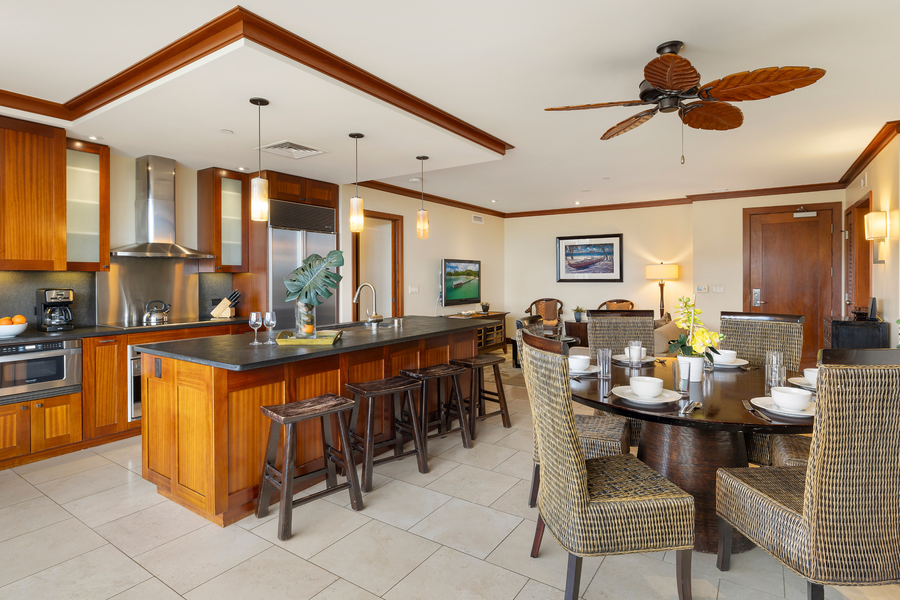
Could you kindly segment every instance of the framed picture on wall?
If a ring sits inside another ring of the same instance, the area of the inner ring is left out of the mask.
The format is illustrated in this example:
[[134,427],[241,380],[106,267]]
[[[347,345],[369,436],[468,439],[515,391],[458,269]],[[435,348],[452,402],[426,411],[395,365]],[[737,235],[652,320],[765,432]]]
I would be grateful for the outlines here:
[[575,236],[557,237],[557,282],[623,282],[623,234],[609,234],[607,235]]

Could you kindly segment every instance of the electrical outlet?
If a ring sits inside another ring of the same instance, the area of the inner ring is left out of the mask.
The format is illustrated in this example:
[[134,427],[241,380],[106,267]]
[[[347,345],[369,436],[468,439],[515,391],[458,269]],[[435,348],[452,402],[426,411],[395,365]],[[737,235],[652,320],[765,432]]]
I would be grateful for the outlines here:
[[418,294],[419,292],[419,286],[409,286],[409,294]]
[[712,292],[715,293],[724,293],[724,286],[713,286],[712,288]]
[[709,286],[707,285],[700,285],[696,286],[696,292],[699,293],[708,293],[709,291]]

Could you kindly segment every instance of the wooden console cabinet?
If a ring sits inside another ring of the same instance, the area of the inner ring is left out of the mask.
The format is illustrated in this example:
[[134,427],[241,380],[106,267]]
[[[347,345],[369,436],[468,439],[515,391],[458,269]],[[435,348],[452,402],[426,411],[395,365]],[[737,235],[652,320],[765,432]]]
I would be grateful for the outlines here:
[[477,313],[470,315],[457,314],[453,315],[448,315],[447,318],[460,319],[487,319],[498,320],[500,324],[490,325],[477,329],[477,345],[478,353],[486,352],[497,349],[502,349],[505,355],[507,351],[506,318],[507,312],[496,312],[492,311],[487,313]]

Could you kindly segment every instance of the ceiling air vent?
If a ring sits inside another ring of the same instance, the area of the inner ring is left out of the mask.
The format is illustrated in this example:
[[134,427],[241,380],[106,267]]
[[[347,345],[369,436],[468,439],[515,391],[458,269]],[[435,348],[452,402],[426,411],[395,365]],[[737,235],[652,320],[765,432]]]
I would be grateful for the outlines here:
[[301,159],[316,155],[325,153],[325,151],[291,142],[286,140],[262,146],[261,150],[268,153],[293,159]]
[[473,213],[472,218],[472,222],[476,224],[483,225],[484,223],[484,217],[480,215],[474,215]]

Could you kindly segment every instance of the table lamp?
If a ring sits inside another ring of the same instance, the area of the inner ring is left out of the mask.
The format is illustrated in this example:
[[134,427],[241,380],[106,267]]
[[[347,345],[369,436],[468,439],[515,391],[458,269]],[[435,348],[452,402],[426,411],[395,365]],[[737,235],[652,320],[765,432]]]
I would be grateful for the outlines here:
[[673,280],[678,279],[679,273],[679,266],[674,264],[661,264],[646,265],[646,278],[650,280],[659,280],[660,296],[660,317],[664,317],[664,290],[665,280]]

